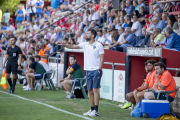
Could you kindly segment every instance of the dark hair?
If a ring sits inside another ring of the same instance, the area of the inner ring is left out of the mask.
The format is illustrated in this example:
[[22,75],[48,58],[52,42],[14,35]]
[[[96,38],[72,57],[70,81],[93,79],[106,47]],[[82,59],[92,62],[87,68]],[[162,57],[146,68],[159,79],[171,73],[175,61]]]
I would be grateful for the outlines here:
[[30,32],[30,30],[28,28],[25,32],[26,35],[26,32]]
[[125,10],[120,11],[122,12],[123,16],[125,16],[127,14]]
[[173,26],[176,21],[175,16],[171,14],[168,16],[168,18],[171,22],[170,27],[173,28]]
[[27,59],[25,55],[23,53],[22,56],[22,60],[23,58],[26,62]]
[[68,38],[66,37],[62,40],[67,40],[68,42]]
[[39,22],[36,22],[37,25],[39,25]]
[[152,59],[149,60],[148,59],[146,63],[148,64],[149,63],[153,65],[153,67],[156,62],[156,60]]
[[5,25],[5,23],[3,22],[0,23],[3,25]]
[[24,41],[24,38],[20,38],[20,41]]
[[16,39],[14,40],[17,41],[17,38],[15,37],[10,37],[12,38]]
[[153,65],[155,66],[160,66],[160,68],[164,68],[165,71],[166,69],[166,68],[165,64],[161,62],[158,62]]
[[90,29],[86,30],[92,32],[90,33],[94,35],[94,39],[95,39],[97,34],[96,32],[97,31],[92,28],[88,28]]
[[38,49],[34,50],[39,52],[41,50]]
[[[139,16],[139,12],[140,11],[136,10],[134,11],[137,17]],[[133,14],[133,16],[134,16],[134,15]]]
[[41,57],[39,55],[35,55],[35,58],[39,58],[40,61],[41,59]]
[[35,48],[33,47],[29,48],[32,49],[34,52],[35,50]]
[[9,13],[11,11],[8,9],[6,9],[6,13]]
[[76,56],[74,55],[69,56],[74,58],[74,60],[76,60]]
[[32,57],[31,56],[28,60],[32,61],[30,62],[35,62],[35,59]]

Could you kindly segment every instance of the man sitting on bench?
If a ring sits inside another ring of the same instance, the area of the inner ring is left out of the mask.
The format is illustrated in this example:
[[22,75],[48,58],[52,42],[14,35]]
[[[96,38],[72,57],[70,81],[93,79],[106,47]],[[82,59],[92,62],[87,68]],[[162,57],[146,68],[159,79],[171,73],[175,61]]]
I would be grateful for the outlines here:
[[[153,80],[155,79],[154,72],[155,72],[154,69],[154,63],[156,63],[156,61],[152,59],[151,60],[147,60],[147,64],[146,68],[147,66],[147,71],[149,72],[146,77],[146,81],[145,84],[140,87],[136,89],[132,92],[126,94],[126,96],[127,100],[133,104],[134,106],[139,103],[139,102],[144,96],[145,91],[147,91],[151,90],[151,92],[155,81]],[[126,108],[128,107],[126,106],[130,107],[132,105],[129,103],[125,106],[124,104],[123,108],[127,107]]]
[[[151,91],[154,93],[155,98],[157,98],[158,92],[161,90],[169,91],[173,91],[176,90],[176,83],[173,77],[172,76],[166,68],[165,64],[161,62],[157,62],[159,63],[155,63],[155,73],[154,73],[156,77],[154,87],[153,86],[154,90],[155,91]],[[170,102],[172,102],[174,100],[176,93],[176,92],[177,91],[173,92],[169,95],[168,100]],[[159,99],[164,100],[166,100],[166,95],[163,93],[161,93]]]
[[33,90],[34,81],[37,80],[39,80],[43,78],[43,75],[46,71],[42,65],[40,63],[36,62],[35,61],[33,57],[30,57],[28,60],[29,69],[27,75],[26,73],[26,78],[29,85],[30,86],[25,89],[23,89],[29,91]]
[[[66,99],[72,99],[77,97],[74,95],[71,96],[71,98],[70,98],[71,88],[73,84],[74,83],[76,78],[83,78],[83,72],[81,67],[76,61],[76,57],[75,55],[71,55],[69,59],[70,63],[72,66],[73,67],[69,67],[66,72],[67,75],[69,75],[65,78],[61,80],[60,81],[65,89],[66,91],[67,89],[68,94],[66,98]],[[80,86],[80,83],[77,79],[75,85],[78,86]],[[71,79],[72,76],[72,81]]]

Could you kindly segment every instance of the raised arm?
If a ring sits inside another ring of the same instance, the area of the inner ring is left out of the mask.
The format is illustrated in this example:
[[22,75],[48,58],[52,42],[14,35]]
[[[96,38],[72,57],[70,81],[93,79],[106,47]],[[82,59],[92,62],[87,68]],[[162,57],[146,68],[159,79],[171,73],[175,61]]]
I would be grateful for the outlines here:
[[70,49],[80,49],[79,45],[76,45],[64,44],[60,42],[57,42],[57,45],[63,46]]

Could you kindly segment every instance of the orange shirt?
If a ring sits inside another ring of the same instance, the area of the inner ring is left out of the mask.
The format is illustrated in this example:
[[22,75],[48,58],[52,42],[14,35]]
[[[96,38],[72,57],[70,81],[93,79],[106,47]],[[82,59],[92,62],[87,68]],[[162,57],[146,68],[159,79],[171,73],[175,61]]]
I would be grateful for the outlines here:
[[[168,91],[172,91],[176,90],[176,84],[174,79],[170,73],[169,73],[167,69],[162,75],[159,75],[159,79],[161,83],[161,85],[166,86],[165,90]],[[169,95],[174,98],[176,94],[176,92],[174,92]],[[158,89],[161,90],[159,86],[158,85]],[[157,80],[155,80],[156,82],[157,84]]]
[[146,77],[146,82],[145,83],[149,85],[149,88],[153,88],[153,86],[155,82],[155,74],[154,76],[155,70],[151,73],[149,72]]

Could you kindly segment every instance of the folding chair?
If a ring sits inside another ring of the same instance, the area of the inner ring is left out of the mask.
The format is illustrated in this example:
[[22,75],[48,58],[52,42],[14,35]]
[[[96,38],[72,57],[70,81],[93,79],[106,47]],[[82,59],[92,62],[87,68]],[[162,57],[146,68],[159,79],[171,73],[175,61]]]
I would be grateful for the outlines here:
[[[176,91],[180,88],[177,86],[177,89],[173,91],[166,91],[162,90],[158,92],[157,100],[158,99],[159,99],[161,93],[165,93],[166,95],[166,99],[167,101],[170,93],[171,95],[171,93]],[[173,112],[172,105],[170,103],[170,111]]]
[[[88,97],[85,90],[84,86],[86,85],[86,76],[83,78],[76,78],[72,86],[71,95],[70,93],[70,98],[71,98],[73,91],[74,93],[75,88],[80,88],[85,99],[88,99]],[[78,80],[80,81],[80,86],[76,86],[75,84],[77,79]],[[84,85],[83,83],[84,81]]]
[[56,90],[56,89],[52,80],[53,79],[55,75],[55,71],[53,70],[49,70],[51,71],[47,71],[47,72],[43,74],[43,78],[40,80],[36,80],[34,84],[35,86],[35,90],[41,91],[42,86],[43,84],[43,80],[45,82],[46,86],[46,87],[51,89]]

